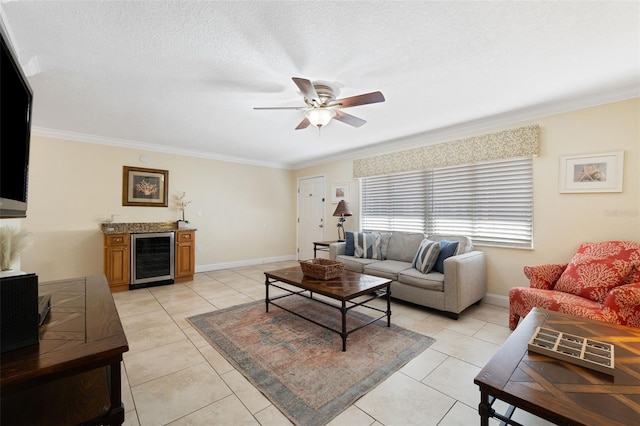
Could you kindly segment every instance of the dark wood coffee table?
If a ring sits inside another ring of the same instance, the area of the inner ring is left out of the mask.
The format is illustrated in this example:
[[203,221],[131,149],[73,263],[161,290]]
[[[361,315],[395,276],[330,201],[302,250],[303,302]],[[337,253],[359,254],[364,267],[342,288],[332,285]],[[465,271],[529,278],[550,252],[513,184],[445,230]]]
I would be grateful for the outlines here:
[[[520,425],[511,419],[514,409],[519,408],[559,425],[587,425],[591,426],[640,425],[640,329],[615,325],[606,323],[534,308],[519,325],[501,348],[476,377],[474,381],[480,388],[481,396],[479,411],[482,426],[489,425],[489,417],[495,417],[510,425]],[[615,368],[613,376],[528,351],[527,344],[538,326],[614,344]],[[512,407],[504,414],[497,414],[491,406],[496,398],[507,403]]]
[[[386,317],[388,328],[391,323],[390,290],[391,280],[345,270],[339,278],[328,280],[313,279],[304,275],[300,267],[289,268],[265,272],[266,302],[266,312],[269,312],[269,303],[313,323],[341,335],[343,344],[343,351],[346,351],[346,340],[348,335],[374,322]],[[294,295],[301,296],[337,309],[341,312],[341,330],[337,330],[310,319],[300,313],[292,311],[274,302],[280,299]],[[384,314],[353,329],[347,330],[347,311],[359,306],[383,313]],[[379,297],[386,297],[387,306],[386,311],[366,304]],[[270,286],[278,288],[287,292],[285,295],[269,298],[269,290]],[[339,302],[339,306],[314,297],[314,292]],[[285,283],[301,289],[295,291],[277,284],[278,282]],[[370,296],[364,300],[353,301],[360,296]]]

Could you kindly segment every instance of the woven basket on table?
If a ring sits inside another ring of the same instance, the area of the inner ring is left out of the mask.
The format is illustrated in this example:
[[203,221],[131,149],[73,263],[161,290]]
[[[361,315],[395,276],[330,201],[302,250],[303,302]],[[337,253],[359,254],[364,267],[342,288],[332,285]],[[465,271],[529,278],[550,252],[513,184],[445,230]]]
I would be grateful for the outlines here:
[[324,280],[330,280],[339,277],[343,272],[345,264],[341,262],[321,258],[309,259],[311,260],[300,261],[300,264],[303,274],[312,278]]

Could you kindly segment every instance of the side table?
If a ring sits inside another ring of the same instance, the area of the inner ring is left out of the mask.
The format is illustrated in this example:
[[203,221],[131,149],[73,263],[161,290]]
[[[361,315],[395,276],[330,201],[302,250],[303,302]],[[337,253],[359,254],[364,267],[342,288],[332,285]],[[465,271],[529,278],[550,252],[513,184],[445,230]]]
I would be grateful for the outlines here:
[[318,257],[317,256],[317,251],[323,251],[328,252],[330,244],[340,242],[345,240],[334,240],[332,241],[313,242],[314,246],[314,258]]

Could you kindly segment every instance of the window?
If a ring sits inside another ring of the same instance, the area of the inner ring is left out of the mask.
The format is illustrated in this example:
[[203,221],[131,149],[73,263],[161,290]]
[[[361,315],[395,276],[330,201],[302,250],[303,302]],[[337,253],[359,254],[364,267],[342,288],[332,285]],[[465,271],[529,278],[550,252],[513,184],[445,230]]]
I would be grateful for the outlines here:
[[362,225],[364,230],[422,232],[429,234],[457,234],[471,237],[475,245],[532,248],[533,214],[533,181],[531,157],[467,165],[438,168],[415,172],[367,178],[362,178]]

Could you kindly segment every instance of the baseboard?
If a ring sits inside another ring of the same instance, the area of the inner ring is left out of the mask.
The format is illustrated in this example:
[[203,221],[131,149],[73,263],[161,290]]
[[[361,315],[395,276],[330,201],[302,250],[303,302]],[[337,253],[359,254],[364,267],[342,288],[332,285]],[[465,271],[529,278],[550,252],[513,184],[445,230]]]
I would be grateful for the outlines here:
[[195,269],[196,273],[212,271],[235,268],[259,265],[270,263],[288,261],[292,261],[296,260],[295,255],[287,255],[285,256],[281,256],[268,258],[256,259],[251,259],[232,262],[214,264],[204,265],[197,265]]
[[509,306],[509,301],[507,296],[500,295],[496,294],[486,293],[484,298],[482,300],[483,303],[486,303],[497,306],[502,307],[508,308]]

